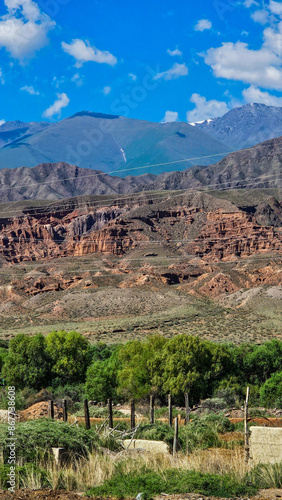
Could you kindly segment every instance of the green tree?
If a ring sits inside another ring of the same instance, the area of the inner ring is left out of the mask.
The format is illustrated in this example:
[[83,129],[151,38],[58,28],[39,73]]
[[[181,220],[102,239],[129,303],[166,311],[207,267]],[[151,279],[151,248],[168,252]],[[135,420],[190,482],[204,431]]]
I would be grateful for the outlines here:
[[17,389],[21,389],[27,386],[37,390],[42,388],[48,386],[50,379],[51,360],[46,349],[46,339],[40,334],[30,337],[23,334],[19,334],[10,341],[8,354],[5,359],[2,373],[8,384],[17,387]]
[[268,407],[280,405],[278,406],[281,408],[282,401],[282,371],[272,374],[271,376],[263,385],[260,390],[261,403]]
[[220,346],[207,341],[203,341],[198,337],[183,335],[177,335],[166,343],[161,352],[151,360],[152,369],[154,374],[152,382],[157,386],[160,393],[171,393],[181,403],[184,392],[189,392],[193,402],[212,393],[212,383],[224,376],[225,370],[231,363],[230,355],[226,346]]
[[154,372],[156,366],[152,361],[159,355],[167,341],[167,340],[158,335],[148,337],[145,341],[141,342],[137,340],[130,341],[120,348],[118,355],[120,366],[117,376],[118,380],[118,394],[127,399],[131,397],[139,399],[148,395],[152,392],[156,392],[156,389],[153,384]]
[[117,379],[117,374],[119,365],[119,361],[117,355],[118,348],[117,347],[110,357],[104,360],[99,359],[94,361],[89,367],[87,371],[85,389],[86,395],[89,399],[106,402],[108,398],[116,399]]
[[89,363],[89,356],[90,346],[87,339],[77,332],[73,331],[69,332],[61,331],[53,331],[46,336],[47,352],[51,359],[52,365],[52,376],[60,381],[60,386],[69,383],[83,382],[85,379],[86,370]]
[[248,368],[248,374],[250,382],[257,384],[259,383],[263,383],[268,380],[271,375],[277,371],[282,371],[282,342],[278,340],[274,339],[267,342],[262,345],[254,347],[253,351],[248,353],[245,357],[245,364]]

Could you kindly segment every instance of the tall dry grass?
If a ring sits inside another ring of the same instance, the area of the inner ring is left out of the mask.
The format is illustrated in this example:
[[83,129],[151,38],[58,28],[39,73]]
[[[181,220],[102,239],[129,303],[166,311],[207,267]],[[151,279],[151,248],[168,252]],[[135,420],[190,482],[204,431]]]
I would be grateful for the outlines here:
[[[144,468],[157,472],[161,476],[165,476],[167,470],[171,469],[184,470],[195,470],[204,473],[230,474],[239,482],[249,470],[249,466],[245,462],[242,449],[237,448],[233,450],[219,449],[213,449],[193,452],[191,455],[185,455],[179,454],[175,457],[169,454],[160,454],[128,452],[112,453],[100,453],[94,452],[87,457],[72,461],[69,465],[62,467],[58,467],[54,462],[50,460],[46,462],[38,462],[37,466],[46,471],[49,485],[52,489],[64,488],[70,490],[77,490],[81,491],[90,486],[97,486],[102,484],[113,476],[117,471],[123,474],[127,474],[137,472]],[[37,471],[33,472],[28,471],[26,479],[24,481],[24,487],[29,488],[36,489],[40,488],[40,475]]]

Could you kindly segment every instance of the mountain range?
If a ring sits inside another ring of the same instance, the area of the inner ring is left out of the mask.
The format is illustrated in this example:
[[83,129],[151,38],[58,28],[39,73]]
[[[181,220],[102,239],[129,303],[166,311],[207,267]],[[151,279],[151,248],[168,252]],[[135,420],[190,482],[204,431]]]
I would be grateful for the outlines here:
[[195,165],[212,165],[233,151],[249,147],[266,140],[282,136],[282,108],[257,104],[250,104],[231,110],[222,117],[191,125],[183,122],[163,123],[156,123],[112,115],[83,111],[56,123],[25,123],[18,121],[4,123],[0,127],[0,168],[33,167],[42,163],[57,163],[62,162],[118,175],[122,177],[146,173],[155,174],[177,170],[181,171]]
[[[205,165],[216,162],[220,157],[224,157],[231,149],[203,131],[184,122],[166,123],[156,123],[131,119],[113,115],[107,115],[83,111],[59,122],[45,127],[32,134],[26,134],[5,145],[0,150],[0,168],[32,167],[41,163],[66,162],[84,168],[89,168],[110,173],[116,172],[122,176],[152,171],[150,165],[160,164],[154,168],[154,173],[174,170],[171,162],[175,162],[181,170],[197,163]],[[14,133],[20,135],[22,129],[15,129]],[[185,161],[190,158],[198,160]]]
[[207,189],[220,190],[246,188],[276,188],[281,189],[282,169],[282,136],[257,145],[251,148],[232,153],[216,164],[208,166],[196,166],[183,171],[167,172],[157,175],[149,174],[121,177],[109,175],[101,171],[80,168],[63,162],[41,164],[33,168],[24,167],[12,169],[0,169],[0,195],[2,203],[12,201],[39,199],[44,200],[53,200],[85,195],[103,195],[132,193],[155,190]]
[[228,112],[223,116],[218,118],[206,120],[193,125],[232,148],[237,150],[250,147],[261,142],[278,137],[282,135],[282,107],[267,106],[263,104],[253,103],[244,106],[235,108]]

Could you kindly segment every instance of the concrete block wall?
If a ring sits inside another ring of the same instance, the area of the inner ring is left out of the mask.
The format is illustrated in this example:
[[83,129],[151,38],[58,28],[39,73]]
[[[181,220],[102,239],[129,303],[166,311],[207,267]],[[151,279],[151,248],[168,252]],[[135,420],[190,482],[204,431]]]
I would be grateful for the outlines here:
[[254,465],[261,463],[270,463],[272,464],[282,462],[282,428],[260,427],[254,427],[250,427],[250,457]]

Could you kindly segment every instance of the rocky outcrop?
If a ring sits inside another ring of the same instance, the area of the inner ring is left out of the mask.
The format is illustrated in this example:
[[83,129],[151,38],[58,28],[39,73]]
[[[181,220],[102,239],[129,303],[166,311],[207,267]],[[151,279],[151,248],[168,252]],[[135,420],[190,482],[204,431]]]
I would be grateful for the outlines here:
[[[210,262],[225,261],[232,260],[264,252],[278,252],[281,248],[282,233],[279,225],[282,218],[281,204],[274,199],[265,204],[261,204],[254,215],[242,210],[229,202],[201,193],[185,193],[177,198],[167,196],[158,201],[152,197],[128,200],[123,203],[114,201],[108,206],[101,206],[96,199],[82,203],[78,201],[66,200],[60,204],[25,210],[21,216],[0,219],[0,256],[11,263],[49,259],[72,256],[76,257],[99,252],[119,256],[137,248],[151,249],[151,245],[164,246],[180,256],[195,256]],[[268,222],[273,225],[262,224]]]
[[232,213],[228,213],[221,211],[216,211],[207,214],[207,222],[200,234],[192,243],[187,246],[188,251],[200,257],[210,261],[229,260],[235,259],[239,257],[247,257],[259,252],[272,252],[281,250],[282,238],[282,232],[280,227],[277,231],[271,226],[261,226],[256,223],[250,215],[243,211]]

